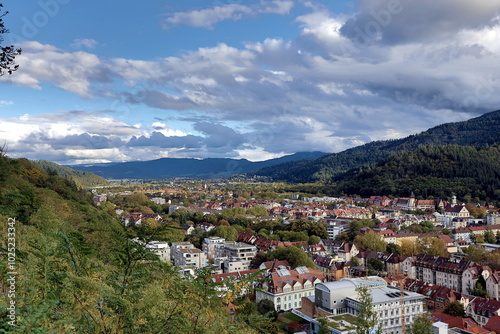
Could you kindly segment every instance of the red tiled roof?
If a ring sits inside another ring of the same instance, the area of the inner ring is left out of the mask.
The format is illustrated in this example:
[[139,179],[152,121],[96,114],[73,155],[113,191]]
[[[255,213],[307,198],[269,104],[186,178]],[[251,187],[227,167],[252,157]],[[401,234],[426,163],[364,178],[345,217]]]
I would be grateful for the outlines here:
[[486,334],[490,331],[480,326],[471,318],[464,318],[452,316],[441,312],[433,312],[430,319],[434,322],[440,321],[448,324],[448,328],[458,328],[472,333],[479,334]]
[[494,331],[495,333],[500,334],[500,316],[492,316],[488,321],[484,327],[486,329],[490,331]]

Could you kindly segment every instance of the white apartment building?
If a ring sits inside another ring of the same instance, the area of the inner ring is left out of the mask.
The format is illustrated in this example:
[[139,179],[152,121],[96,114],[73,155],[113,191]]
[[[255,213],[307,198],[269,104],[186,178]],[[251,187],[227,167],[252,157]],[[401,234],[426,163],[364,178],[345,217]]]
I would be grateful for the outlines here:
[[249,267],[250,261],[246,260],[242,260],[238,258],[229,258],[222,261],[221,266],[224,274],[225,273],[236,272],[245,271],[249,270]]
[[348,225],[346,223],[339,221],[333,220],[329,220],[325,225],[328,235],[328,239],[333,240],[335,240],[336,236],[347,229]]
[[377,314],[378,321],[381,326],[383,334],[397,334],[401,333],[403,311],[406,326],[411,325],[417,316],[424,313],[425,296],[414,292],[404,291],[404,295],[402,299],[400,289],[389,286],[382,279],[378,280],[352,278],[345,278],[339,281],[327,282],[316,285],[315,291],[314,302],[319,309],[332,315],[349,314],[356,316],[359,314],[361,305],[357,290],[357,286],[364,286],[368,287],[371,293],[373,309]]
[[151,241],[145,245],[146,249],[147,249],[159,256],[161,262],[170,262],[170,247],[168,243],[169,242],[157,241]]
[[217,253],[216,249],[221,247],[225,244],[225,239],[220,237],[215,236],[211,236],[211,237],[204,238],[203,242],[202,243],[202,250],[206,253],[208,257],[213,259],[216,257]]
[[500,225],[500,214],[495,214],[491,213],[486,216],[486,224],[489,225]]
[[237,258],[242,260],[251,261],[255,256],[257,252],[256,246],[244,243],[231,241],[227,241],[221,246],[215,248],[215,258]]
[[189,267],[194,268],[202,268],[208,266],[208,261],[206,255],[202,250],[198,249],[192,244],[189,242],[173,242],[171,248],[171,258],[175,266],[183,268]]

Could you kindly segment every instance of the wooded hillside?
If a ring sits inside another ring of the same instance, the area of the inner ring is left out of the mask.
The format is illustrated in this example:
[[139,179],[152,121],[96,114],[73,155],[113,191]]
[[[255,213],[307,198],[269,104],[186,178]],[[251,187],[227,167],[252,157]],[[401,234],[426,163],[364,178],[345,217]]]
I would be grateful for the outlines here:
[[[89,193],[79,189],[71,180],[48,173],[25,159],[11,159],[0,153],[0,253],[0,270],[2,278],[0,285],[0,332],[23,333],[266,333],[266,317],[236,322],[230,317],[221,299],[217,298],[216,284],[207,282],[207,273],[200,273],[199,278],[184,279],[170,266],[159,262],[157,257],[132,240],[125,229],[111,214],[112,208],[106,204],[96,207],[92,205]],[[15,261],[8,262],[8,255],[12,259],[12,245],[7,243],[8,220],[14,226],[15,252]],[[10,327],[7,307],[12,299],[15,303],[16,327]],[[7,279],[15,271],[15,291]],[[15,219],[15,224],[8,218]]]

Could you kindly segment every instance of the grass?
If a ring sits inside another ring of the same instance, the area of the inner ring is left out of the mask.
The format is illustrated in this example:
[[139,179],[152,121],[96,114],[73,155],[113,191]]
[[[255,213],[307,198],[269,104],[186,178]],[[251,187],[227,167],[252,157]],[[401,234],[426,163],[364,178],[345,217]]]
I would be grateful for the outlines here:
[[357,318],[357,317],[354,316],[350,314],[344,314],[342,315],[338,315],[331,318],[337,321],[342,320],[344,320],[350,323],[354,324]]
[[[341,331],[350,331],[355,329],[355,325],[356,317],[352,315],[348,314],[342,314],[344,315],[340,315],[332,317],[330,319],[331,321],[327,324],[331,327]],[[347,326],[344,326],[340,324],[341,319],[349,323],[351,325]]]
[[304,320],[300,317],[292,313],[286,313],[281,316],[291,321],[292,322],[300,322]]

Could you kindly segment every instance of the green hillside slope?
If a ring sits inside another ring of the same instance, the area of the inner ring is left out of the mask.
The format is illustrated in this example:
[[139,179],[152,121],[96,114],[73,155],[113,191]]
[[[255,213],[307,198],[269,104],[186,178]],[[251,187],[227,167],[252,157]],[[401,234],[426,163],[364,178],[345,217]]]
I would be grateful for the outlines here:
[[101,177],[90,172],[77,170],[67,167],[45,160],[33,160],[32,163],[51,173],[55,173],[60,176],[64,177],[69,178],[76,183],[78,187],[85,188],[89,188],[102,185],[107,185],[108,181]]
[[476,197],[483,200],[500,200],[500,145],[480,149],[470,146],[446,145],[425,145],[413,150],[405,151],[385,159],[373,167],[352,170],[336,178],[337,183],[335,187],[336,191],[351,194],[358,194],[362,196],[370,196],[376,194],[399,196],[409,196],[413,191],[416,196],[443,198],[449,197],[451,193],[455,193],[459,198],[472,198]]
[[48,173],[25,159],[9,159],[0,153],[0,236],[0,311],[0,332],[5,333],[227,333],[258,333],[253,329],[261,325],[266,326],[266,319],[260,318],[254,323],[238,322],[232,319],[217,294],[215,283],[208,282],[203,274],[197,278],[183,279],[172,267],[159,262],[158,258],[133,241],[122,224],[110,215],[111,208],[107,202],[98,207],[93,206],[88,192],[81,190],[69,179]]
[[331,182],[338,175],[346,172],[350,169],[373,165],[386,158],[397,153],[415,149],[422,145],[432,145],[436,144],[443,145],[453,144],[458,145],[466,145],[478,147],[486,145],[492,145],[500,143],[500,111],[495,111],[467,121],[440,125],[419,134],[396,140],[377,141],[349,149],[339,153],[327,155],[321,158],[307,162],[282,164],[261,169],[255,175],[265,176],[277,181],[300,182],[312,182],[316,181]]

